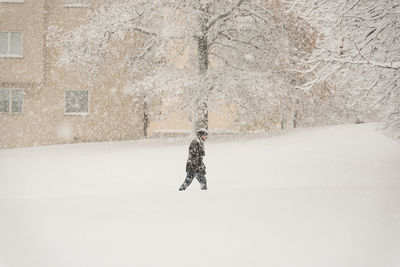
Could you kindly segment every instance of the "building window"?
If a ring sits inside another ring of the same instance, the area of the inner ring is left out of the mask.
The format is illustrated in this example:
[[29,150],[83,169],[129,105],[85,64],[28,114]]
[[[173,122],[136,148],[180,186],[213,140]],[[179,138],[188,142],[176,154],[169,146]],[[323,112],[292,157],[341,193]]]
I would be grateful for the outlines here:
[[90,7],[91,5],[91,0],[65,0],[65,2],[64,6],[69,7]]
[[67,114],[76,114],[87,115],[89,112],[89,94],[88,90],[66,90],[65,93],[65,100],[64,98],[65,108],[64,113]]
[[6,113],[19,114],[23,112],[24,91],[20,89],[0,89],[0,113]]
[[0,56],[3,57],[22,57],[22,33],[20,32],[0,32]]
[[25,1],[23,0],[0,0],[0,3],[3,3],[1,2],[6,3],[22,3]]

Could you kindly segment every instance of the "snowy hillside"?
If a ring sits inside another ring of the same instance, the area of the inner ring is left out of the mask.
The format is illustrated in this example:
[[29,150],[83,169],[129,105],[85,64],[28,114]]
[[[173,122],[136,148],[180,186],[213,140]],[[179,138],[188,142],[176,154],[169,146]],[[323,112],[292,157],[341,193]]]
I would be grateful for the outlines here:
[[221,267],[247,266],[328,267],[400,267],[400,142],[379,134],[373,124],[363,124],[296,130],[285,135],[270,137],[237,138],[215,141],[211,135],[206,145],[206,158],[208,191],[200,191],[198,182],[194,181],[186,192],[177,192],[185,176],[185,164],[189,140],[157,140],[53,146],[7,150],[0,150],[0,267],[72,267],[184,266]]

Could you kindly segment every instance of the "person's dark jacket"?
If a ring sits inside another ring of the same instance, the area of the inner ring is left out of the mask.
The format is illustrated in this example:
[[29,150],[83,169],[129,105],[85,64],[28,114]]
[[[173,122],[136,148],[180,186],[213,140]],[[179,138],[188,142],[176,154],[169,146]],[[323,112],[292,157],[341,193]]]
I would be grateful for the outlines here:
[[202,173],[205,174],[206,170],[205,166],[203,162],[203,158],[205,155],[204,147],[204,143],[202,139],[201,141],[200,138],[195,138],[191,143],[189,147],[189,155],[186,166],[186,172]]

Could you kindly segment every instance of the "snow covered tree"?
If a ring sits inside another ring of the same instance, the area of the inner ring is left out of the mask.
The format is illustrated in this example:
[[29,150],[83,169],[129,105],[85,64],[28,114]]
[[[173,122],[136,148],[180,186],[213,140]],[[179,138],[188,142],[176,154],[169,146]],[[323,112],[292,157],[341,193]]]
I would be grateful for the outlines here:
[[[222,83],[219,93],[219,98],[234,104],[232,108],[236,114],[236,120],[242,131],[265,130],[279,128],[294,128],[303,124],[304,119],[304,109],[314,105],[310,102],[315,97],[308,92],[305,93],[296,89],[296,86],[301,85],[309,74],[297,72],[302,67],[299,62],[304,62],[306,56],[310,54],[315,47],[316,39],[318,35],[315,29],[305,20],[300,18],[292,13],[285,15],[284,8],[278,0],[268,5],[271,23],[262,26],[262,33],[257,45],[263,48],[262,53],[257,49],[244,48],[245,53],[237,53],[233,50],[229,57],[234,68],[224,75],[226,79]],[[251,28],[254,23],[246,26]],[[218,78],[224,76],[217,74]],[[222,68],[221,72],[227,71]]]
[[308,59],[307,64],[313,64],[312,69],[316,72],[313,77],[300,87],[304,90],[311,90],[318,82],[330,80],[348,96],[352,96],[347,104],[359,110],[368,111],[372,110],[378,113],[384,122],[384,127],[399,137],[400,133],[400,88],[399,84],[400,70],[400,4],[394,0],[383,0],[379,1],[367,0],[340,0],[328,1],[306,0],[294,0],[289,2],[290,11],[297,11],[318,25],[325,36],[318,45],[319,50]]
[[[298,105],[300,95],[293,90],[299,77],[292,70],[295,66],[295,57],[303,57],[298,52],[296,56],[294,51],[302,51],[289,35],[290,29],[294,25],[286,22],[279,6],[279,1],[253,0],[237,0],[221,1],[199,0],[168,1],[164,0],[148,1],[104,0],[93,7],[88,17],[88,21],[67,34],[56,34],[58,29],[54,27],[49,29],[50,36],[55,35],[59,37],[56,43],[62,47],[63,54],[60,60],[66,65],[72,65],[77,69],[83,82],[88,83],[99,82],[99,72],[123,72],[126,77],[124,81],[129,92],[142,96],[141,101],[146,110],[154,97],[178,103],[181,98],[180,112],[185,113],[192,118],[194,130],[208,127],[208,111],[210,107],[218,107],[223,101],[234,103],[239,114],[253,114],[254,128],[258,124],[270,124],[271,109],[282,111],[279,107],[270,108],[270,104],[275,101],[285,107],[285,113],[297,114],[292,106]],[[144,115],[144,132],[148,122],[145,110]],[[130,49],[121,49],[123,43]]]

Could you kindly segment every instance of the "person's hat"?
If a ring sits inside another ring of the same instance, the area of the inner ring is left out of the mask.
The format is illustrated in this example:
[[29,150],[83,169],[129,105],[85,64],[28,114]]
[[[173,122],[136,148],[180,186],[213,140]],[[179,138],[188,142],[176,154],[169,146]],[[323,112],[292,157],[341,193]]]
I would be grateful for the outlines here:
[[199,129],[197,132],[197,136],[208,136],[208,134],[207,130],[203,129]]

